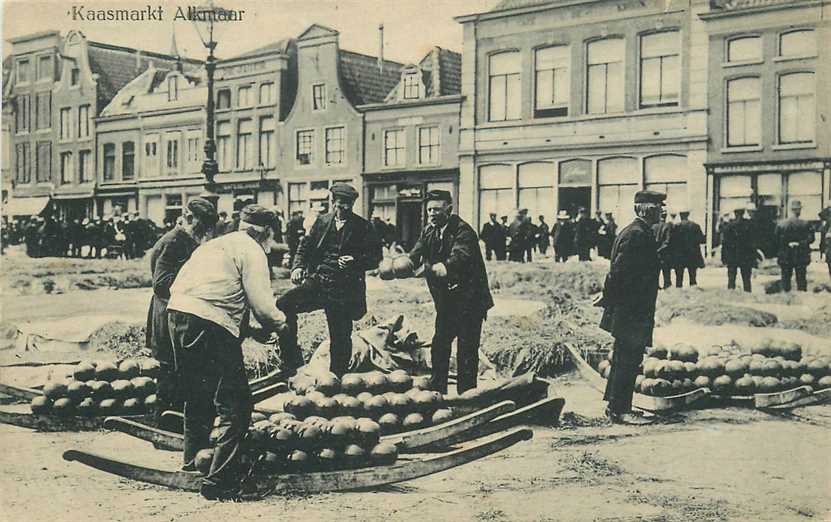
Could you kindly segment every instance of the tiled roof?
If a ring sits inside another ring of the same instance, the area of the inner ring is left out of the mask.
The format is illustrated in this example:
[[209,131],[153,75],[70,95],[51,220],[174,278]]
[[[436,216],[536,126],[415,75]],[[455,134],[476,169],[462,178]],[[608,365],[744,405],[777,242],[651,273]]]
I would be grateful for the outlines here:
[[[105,107],[118,91],[148,68],[148,64],[152,61],[157,68],[170,70],[176,66],[176,57],[168,55],[90,41],[88,46],[89,62],[92,72],[98,75],[98,89],[97,102],[99,111]],[[199,61],[182,58],[185,68],[193,69],[199,65]],[[136,58],[140,52],[140,58]]]
[[243,53],[230,58],[232,60],[255,56],[264,53],[274,51],[281,53],[288,53],[288,48],[292,40],[291,38],[286,38]]
[[711,7],[714,9],[731,10],[737,10],[750,9],[778,5],[799,3],[799,0],[711,0]]
[[[462,57],[460,53],[438,47],[435,47],[418,63],[423,72],[423,80],[426,90],[427,97],[461,94],[461,69]],[[440,92],[434,92],[433,70],[434,58],[434,53],[438,53],[438,68]]]
[[383,72],[380,71],[377,58],[345,50],[340,50],[340,75],[345,95],[353,105],[359,105],[383,102],[389,92],[398,84],[403,64],[385,59]]

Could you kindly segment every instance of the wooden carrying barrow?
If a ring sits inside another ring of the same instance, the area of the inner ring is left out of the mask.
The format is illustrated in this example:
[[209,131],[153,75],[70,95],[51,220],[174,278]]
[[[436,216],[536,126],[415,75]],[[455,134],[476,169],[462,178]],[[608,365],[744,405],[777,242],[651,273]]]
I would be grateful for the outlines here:
[[[771,393],[759,393],[748,396],[734,396],[713,394],[709,388],[700,388],[674,396],[658,397],[635,393],[633,397],[633,407],[656,413],[703,407],[719,407],[728,406],[751,407],[759,409],[789,409],[797,407],[818,404],[831,400],[831,389],[814,391],[810,386],[801,386],[794,389]],[[582,356],[576,347],[565,344],[579,372],[593,388],[603,392],[607,382]]]
[[[373,488],[415,479],[453,468],[482,458],[512,446],[516,443],[533,438],[533,433],[530,429],[518,428],[508,432],[447,453],[416,460],[402,460],[392,465],[337,471],[301,473],[257,477],[257,489],[270,491],[274,494],[307,494]],[[78,462],[103,471],[134,480],[191,492],[199,491],[203,477],[199,473],[161,470],[128,463],[97,454],[75,450],[70,450],[63,453],[64,460]]]

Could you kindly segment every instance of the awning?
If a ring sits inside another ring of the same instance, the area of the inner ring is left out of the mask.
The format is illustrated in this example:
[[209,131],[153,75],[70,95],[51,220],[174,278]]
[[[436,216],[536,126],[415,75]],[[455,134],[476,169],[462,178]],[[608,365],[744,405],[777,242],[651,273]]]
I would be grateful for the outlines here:
[[89,199],[93,197],[92,192],[85,192],[83,193],[56,193],[52,195],[53,199],[60,200],[66,200]]
[[8,216],[30,216],[40,214],[49,202],[50,196],[44,196],[42,197],[14,198],[10,198],[8,202],[3,206],[2,213]]

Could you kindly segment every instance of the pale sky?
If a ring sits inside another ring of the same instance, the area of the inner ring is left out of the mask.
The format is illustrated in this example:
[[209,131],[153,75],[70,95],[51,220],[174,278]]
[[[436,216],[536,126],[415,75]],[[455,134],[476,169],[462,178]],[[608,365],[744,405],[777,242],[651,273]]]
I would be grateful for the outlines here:
[[[296,37],[311,24],[317,23],[340,31],[340,48],[376,56],[378,49],[378,24],[384,23],[384,58],[405,62],[417,62],[435,45],[462,52],[462,26],[453,20],[455,16],[484,12],[493,8],[500,0],[228,0],[217,4],[226,8],[245,11],[244,21],[229,24],[220,35],[216,53],[220,57],[229,57],[287,37]],[[58,30],[64,34],[71,29],[79,29],[91,40],[166,53],[170,51],[171,35],[174,25],[179,51],[184,55],[203,59],[206,53],[191,21],[173,21],[177,6],[200,5],[202,0],[192,2],[163,0],[142,2],[131,0],[107,1],[59,1],[2,0],[2,31],[3,57],[10,53],[9,38],[47,30]],[[146,9],[147,5],[163,7],[164,21],[127,22],[87,21],[73,20],[71,14],[72,6],[87,9]]]

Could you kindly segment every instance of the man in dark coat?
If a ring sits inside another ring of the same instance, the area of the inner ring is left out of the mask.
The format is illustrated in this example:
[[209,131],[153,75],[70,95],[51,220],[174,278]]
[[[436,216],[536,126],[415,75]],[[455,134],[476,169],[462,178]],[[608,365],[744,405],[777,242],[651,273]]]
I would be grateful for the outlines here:
[[170,430],[171,426],[163,423],[162,413],[167,410],[182,411],[184,401],[182,391],[178,389],[176,375],[174,369],[174,357],[167,317],[167,305],[170,298],[170,288],[182,267],[203,240],[216,225],[217,215],[213,206],[209,201],[202,198],[192,198],[187,202],[186,225],[169,230],[156,244],[151,251],[150,264],[153,286],[153,294],[148,312],[146,328],[146,345],[160,364],[160,371],[157,380],[157,409],[155,413],[156,424],[162,429]]
[[659,219],[665,194],[649,191],[640,191],[635,196],[635,220],[621,231],[612,248],[610,269],[605,281],[602,297],[597,304],[605,308],[600,326],[615,338],[610,372],[604,398],[608,403],[606,414],[613,423],[640,423],[644,421],[631,413],[631,409],[635,380],[646,347],[652,344],[655,307],[658,289],[658,262],[657,247],[651,228]]
[[566,262],[571,254],[572,255],[575,249],[574,244],[574,224],[566,210],[560,210],[557,216],[557,221],[553,226],[550,233],[553,239],[554,257],[555,262]]
[[286,316],[286,329],[280,337],[280,344],[283,370],[290,373],[304,363],[297,339],[297,314],[323,309],[326,316],[330,340],[330,370],[340,377],[349,370],[352,350],[351,337],[353,322],[364,316],[367,310],[365,272],[377,268],[383,256],[381,240],[375,233],[370,223],[351,211],[359,192],[353,187],[344,183],[335,183],[331,188],[333,211],[317,217],[308,234],[302,238],[292,264],[291,281],[296,285],[277,300],[277,306]]
[[508,235],[507,216],[501,216],[500,222],[496,224],[492,237],[494,254],[497,261],[505,261],[507,258],[507,241]]
[[672,284],[671,279],[671,271],[674,264],[671,240],[673,227],[673,223],[668,221],[666,209],[662,209],[661,214],[660,221],[652,226],[652,230],[656,242],[659,267],[659,272],[662,277],[661,289],[669,288]]
[[575,240],[579,261],[591,261],[590,252],[594,246],[596,241],[597,223],[589,217],[587,208],[581,207],[578,212],[578,217],[575,226]]
[[524,225],[525,245],[525,262],[532,262],[533,258],[533,251],[536,245],[537,227],[532,223],[532,219],[528,214],[528,209],[522,209]]
[[286,227],[286,242],[289,248],[289,253],[290,257],[289,262],[290,266],[293,266],[294,260],[301,240],[305,232],[303,225],[303,219],[302,212],[298,211],[294,211]]
[[489,215],[490,221],[483,225],[480,236],[485,245],[486,260],[488,261],[492,260],[494,249],[494,236],[497,232],[500,226],[498,222],[496,213],[491,212]]
[[613,217],[612,213],[608,212],[605,215],[605,221],[598,217],[601,223],[600,229],[598,231],[598,255],[607,259],[610,258],[612,245],[616,237],[617,231],[617,225]]
[[676,288],[682,288],[684,277],[684,269],[686,269],[689,275],[690,286],[697,286],[697,270],[704,267],[704,262],[700,247],[705,241],[705,237],[699,225],[689,219],[689,211],[685,209],[679,212],[680,222],[674,225],[671,235],[670,244],[673,252],[676,281]]
[[550,231],[549,225],[545,221],[544,215],[539,215],[539,223],[540,223],[537,227],[537,243],[539,252],[544,256],[547,252],[550,243],[549,235]]
[[435,332],[432,340],[431,353],[432,372],[430,386],[432,390],[446,393],[452,340],[457,339],[457,390],[460,394],[477,386],[480,341],[482,324],[493,302],[489,289],[487,275],[475,231],[457,215],[452,215],[452,197],[448,191],[434,190],[427,194],[427,223],[409,256],[415,266],[424,265],[427,283],[436,308]]
[[508,250],[508,260],[514,262],[525,262],[525,252],[527,248],[527,238],[524,217],[520,211],[516,211],[514,221],[508,226],[507,235],[509,239]]
[[754,228],[752,222],[745,218],[745,208],[736,208],[734,212],[735,218],[723,226],[722,260],[727,267],[728,281],[728,289],[736,289],[736,272],[740,270],[744,292],[751,292],[751,284],[752,270],[757,260],[757,248],[754,235]]
[[791,276],[796,272],[797,291],[807,291],[807,267],[810,263],[810,246],[814,239],[814,233],[809,222],[800,219],[802,206],[800,200],[793,200],[790,205],[791,213],[790,217],[781,221],[777,224],[775,234],[778,256],[778,263],[781,269],[781,278],[784,291],[791,291]]

